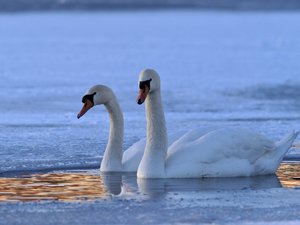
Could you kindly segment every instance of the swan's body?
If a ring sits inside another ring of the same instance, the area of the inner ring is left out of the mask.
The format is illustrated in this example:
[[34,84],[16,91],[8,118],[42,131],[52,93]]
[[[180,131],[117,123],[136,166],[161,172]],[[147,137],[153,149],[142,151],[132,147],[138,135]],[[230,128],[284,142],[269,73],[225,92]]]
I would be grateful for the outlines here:
[[[88,90],[86,94],[83,98],[84,105],[81,111],[78,115],[78,119],[82,116],[92,107],[96,105],[104,104],[109,114],[110,120],[110,127],[108,143],[106,147],[99,171],[106,172],[136,172],[142,157],[145,148],[146,142],[146,138],[144,138],[134,144],[123,152],[124,121],[122,112],[116,97],[111,89],[103,85],[96,85]],[[170,144],[171,144],[176,140],[184,133],[179,132],[169,136]]]
[[[122,165],[122,171],[127,172],[136,172],[144,153],[144,151],[146,144],[146,138],[144,138],[135,143],[126,150],[123,152]],[[179,132],[169,135],[168,139],[169,141],[169,145],[171,145],[177,140],[185,133],[181,131],[182,132]]]
[[137,174],[138,178],[176,178],[209,177],[225,177],[248,176],[271,174],[275,173],[284,155],[292,145],[298,133],[293,132],[285,137],[282,141],[275,143],[261,135],[248,129],[241,128],[219,129],[202,134],[202,132],[194,131],[188,132],[175,142],[168,148],[167,132],[161,99],[160,88],[160,79],[157,73],[153,70],[143,70],[140,75],[140,94],[138,98],[138,103],[141,104],[145,101],[147,121],[147,141],[144,154],[138,169]]

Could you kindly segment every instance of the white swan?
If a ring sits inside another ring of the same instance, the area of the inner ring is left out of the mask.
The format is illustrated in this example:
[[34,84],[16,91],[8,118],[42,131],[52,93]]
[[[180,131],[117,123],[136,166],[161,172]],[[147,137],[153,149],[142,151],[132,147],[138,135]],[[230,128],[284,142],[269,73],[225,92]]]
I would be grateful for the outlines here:
[[[136,172],[139,164],[143,155],[144,149],[145,149],[146,139],[144,138],[139,141],[135,143],[130,147],[123,153],[123,140],[124,124],[123,115],[121,109],[119,105],[116,97],[112,90],[108,87],[103,85],[97,85],[90,88],[86,93],[82,99],[82,101],[84,104],[81,110],[77,116],[78,119],[84,115],[89,109],[96,105],[104,104],[109,114],[110,118],[110,125],[109,138],[100,167],[100,171],[105,172]],[[181,136],[183,132],[179,132],[170,136],[170,144]]]
[[168,148],[167,133],[164,114],[161,100],[160,85],[160,77],[154,70],[146,69],[140,73],[139,80],[139,87],[140,91],[137,100],[138,104],[145,102],[147,121],[147,141],[144,154],[138,169],[137,174],[138,178],[180,178],[213,177],[225,177],[248,176],[268,174],[275,173],[284,155],[292,145],[293,141],[297,136],[299,132],[293,132],[276,144],[265,137],[250,130],[242,128],[219,129],[208,132],[204,136],[202,132],[194,131],[188,132],[176,141]]

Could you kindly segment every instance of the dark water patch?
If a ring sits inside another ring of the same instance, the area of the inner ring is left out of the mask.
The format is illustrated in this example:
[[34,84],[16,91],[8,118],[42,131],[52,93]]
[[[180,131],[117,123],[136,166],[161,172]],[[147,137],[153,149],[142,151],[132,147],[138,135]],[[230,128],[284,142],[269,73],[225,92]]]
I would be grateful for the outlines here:
[[82,158],[59,160],[34,160],[36,161],[25,160],[21,161],[20,159],[17,163],[16,160],[13,165],[9,165],[3,166],[0,170],[0,177],[11,177],[28,174],[35,173],[48,173],[53,171],[62,170],[79,170],[96,169],[100,168],[100,163],[102,159],[101,157],[89,157],[91,158],[86,158],[80,159]]
[[300,163],[300,152],[299,154],[295,154],[285,155],[284,158],[284,162],[293,163]]
[[43,124],[44,123],[38,124],[31,123],[29,124],[16,124],[2,123],[1,125],[0,123],[0,127],[7,128],[63,128],[72,126],[74,125],[68,124],[64,124],[60,123],[56,124],[51,124],[47,123]]
[[[280,116],[276,117],[271,116],[269,117],[256,117],[254,114],[253,117],[245,116],[246,117],[237,118],[236,115],[232,116],[231,115],[227,116],[227,115],[220,118],[209,118],[209,116],[203,116],[193,119],[189,119],[188,121],[192,123],[198,124],[200,122],[198,121],[207,122],[213,122],[217,123],[224,122],[266,122],[270,121],[279,122],[285,122],[283,121],[290,122],[294,122],[292,121],[298,122],[300,119],[300,117],[295,116],[287,117]],[[182,124],[186,123],[186,120],[183,120]],[[227,126],[226,123],[225,126]]]
[[255,117],[251,118],[231,118],[227,119],[227,121],[236,122],[258,122],[275,121],[299,121],[300,119],[300,117],[270,117],[266,118]]
[[83,165],[79,165],[81,166],[76,165],[72,166],[55,166],[47,168],[38,168],[32,169],[18,170],[6,171],[0,172],[0,178],[3,177],[13,178],[14,177],[25,177],[29,175],[35,174],[46,173],[52,173],[56,171],[60,171],[62,170],[66,171],[71,170],[88,170],[100,168],[99,164],[97,163],[93,163],[95,164]]
[[114,1],[108,0],[42,0],[44,1],[36,0],[13,0],[15,1],[0,0],[0,11],[5,12],[28,11],[72,10],[84,10],[88,11],[103,10],[143,9],[165,9],[172,8],[170,9],[178,8],[209,9],[242,11],[249,10],[300,10],[300,2],[296,0],[271,0],[267,1],[255,0],[225,0],[227,1],[219,0],[171,0],[167,1],[161,0],[118,0]]
[[292,84],[284,83],[286,84],[268,85],[260,85],[239,90],[233,91],[229,91],[223,92],[227,95],[232,96],[237,96],[259,100],[289,100],[293,101],[300,100],[300,83]]

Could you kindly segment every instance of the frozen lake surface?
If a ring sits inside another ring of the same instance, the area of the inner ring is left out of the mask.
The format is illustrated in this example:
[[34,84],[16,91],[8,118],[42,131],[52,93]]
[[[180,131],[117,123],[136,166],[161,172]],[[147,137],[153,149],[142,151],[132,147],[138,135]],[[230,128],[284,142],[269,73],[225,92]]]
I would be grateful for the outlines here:
[[[201,126],[243,126],[250,127],[266,135],[273,140],[278,140],[292,129],[299,130],[300,114],[300,79],[299,72],[300,32],[298,28],[300,17],[298,13],[269,12],[235,13],[178,10],[180,11],[125,11],[85,13],[46,13],[0,14],[0,99],[0,173],[5,176],[26,171],[83,169],[98,168],[108,137],[108,116],[103,107],[96,107],[79,120],[75,117],[82,106],[81,99],[86,89],[95,84],[106,84],[114,90],[124,111],[125,123],[125,149],[145,135],[145,117],[144,108],[136,104],[138,72],[145,68],[154,68],[161,74],[164,106],[169,133],[181,130],[188,130]],[[181,197],[186,203],[182,208],[206,212],[210,220],[200,220],[198,215],[190,220],[163,221],[163,217],[153,218],[157,208],[151,205],[148,223],[196,223],[200,221],[207,223],[215,222],[211,218],[225,210],[223,216],[228,214],[234,205],[223,207],[226,202],[231,202],[236,194],[244,201],[250,201],[249,209],[255,213],[245,217],[239,217],[239,211],[233,213],[233,218],[229,220],[216,219],[217,223],[237,221],[291,221],[299,219],[299,189],[284,189],[273,187],[269,189],[221,192],[221,206],[216,208],[210,198],[206,199],[194,207],[190,201],[193,191]],[[109,214],[109,210],[118,211],[141,208],[136,215],[147,209],[149,202],[113,199],[109,204],[103,204],[104,200],[94,203],[73,204],[67,203],[1,203],[2,218],[7,218],[6,223],[16,212],[29,220],[36,217],[38,212],[44,211],[58,220],[64,215],[58,212],[71,210],[65,216],[71,220],[75,213],[83,212],[95,217],[98,211]],[[299,162],[300,158],[299,150],[293,148],[285,159]],[[268,194],[277,202],[278,210],[274,210],[272,201],[267,199]],[[238,211],[248,207],[247,203],[240,203]],[[161,201],[157,204],[162,207],[173,202]],[[177,214],[177,209],[173,208],[166,215]],[[259,197],[256,203],[253,197],[258,192]],[[261,212],[260,205],[266,206]],[[40,224],[41,220],[37,220],[35,224]],[[256,211],[261,217],[256,218]],[[184,210],[180,213],[190,213]],[[134,220],[125,220],[129,223]]]

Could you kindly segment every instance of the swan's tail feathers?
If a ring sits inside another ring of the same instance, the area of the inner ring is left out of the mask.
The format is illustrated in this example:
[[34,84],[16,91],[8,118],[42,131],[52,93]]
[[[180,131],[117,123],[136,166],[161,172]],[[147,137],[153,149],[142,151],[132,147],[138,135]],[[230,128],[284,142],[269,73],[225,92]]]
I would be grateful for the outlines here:
[[278,153],[281,157],[280,156],[280,161],[281,161],[286,152],[293,146],[293,143],[297,137],[299,133],[299,131],[295,132],[296,131],[292,131],[280,141],[276,143],[276,148]]

